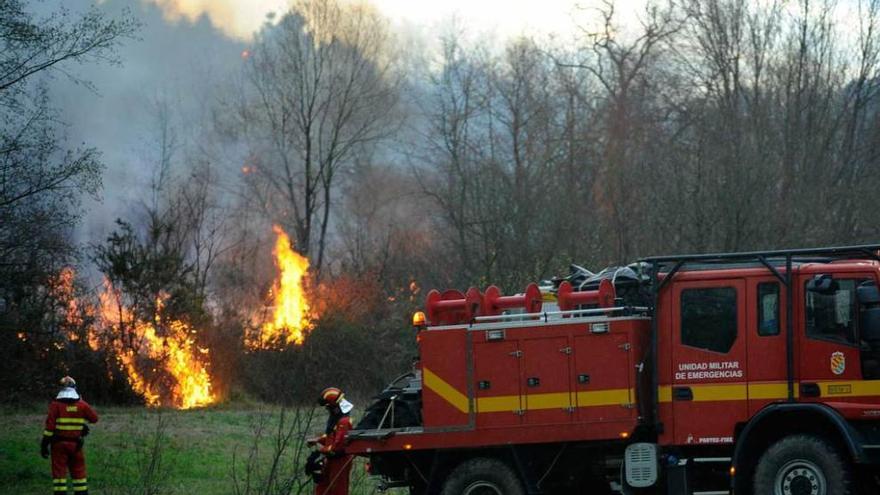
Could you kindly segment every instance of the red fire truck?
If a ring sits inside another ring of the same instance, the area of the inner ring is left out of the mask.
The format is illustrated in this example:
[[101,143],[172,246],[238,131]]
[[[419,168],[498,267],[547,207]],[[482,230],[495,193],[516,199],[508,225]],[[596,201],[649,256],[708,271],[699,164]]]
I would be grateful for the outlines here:
[[648,493],[689,494],[819,495],[880,494],[880,245],[646,258],[626,268],[631,277],[618,277],[620,269],[608,270],[583,282],[557,281],[549,290],[533,285],[517,296],[503,296],[497,288],[429,293],[424,313],[415,316],[419,356],[413,372],[385,390],[349,438],[348,452],[368,457],[370,473],[380,476],[385,487],[408,487],[413,494],[478,495]]

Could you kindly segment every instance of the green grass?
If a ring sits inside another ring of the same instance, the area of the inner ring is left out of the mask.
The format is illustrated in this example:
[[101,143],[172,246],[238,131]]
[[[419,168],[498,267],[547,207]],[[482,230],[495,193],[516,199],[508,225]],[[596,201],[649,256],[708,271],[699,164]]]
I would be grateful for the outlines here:
[[[233,458],[237,461],[239,478],[243,475],[243,465],[255,444],[259,447],[253,465],[260,472],[265,472],[270,464],[278,421],[278,408],[269,406],[220,406],[205,409],[182,411],[137,408],[97,407],[101,419],[87,439],[86,452],[90,493],[113,495],[180,494],[235,494],[233,486]],[[39,445],[45,413],[40,407],[24,409],[0,409],[0,494],[51,494],[50,463],[39,456]],[[375,482],[363,475],[362,461],[351,471],[355,487],[353,494],[375,493]],[[298,445],[281,457],[281,473],[285,478],[301,474],[301,466],[294,464],[294,454]],[[161,446],[161,462],[151,481],[144,481],[152,456],[151,449],[156,445]],[[324,418],[319,410],[307,430],[313,434],[321,431]],[[256,442],[254,428],[262,414],[265,421],[264,436]],[[313,486],[307,484],[291,493],[313,493]],[[162,421],[161,435],[157,435],[157,425]],[[155,487],[155,491],[144,490],[145,486]]]

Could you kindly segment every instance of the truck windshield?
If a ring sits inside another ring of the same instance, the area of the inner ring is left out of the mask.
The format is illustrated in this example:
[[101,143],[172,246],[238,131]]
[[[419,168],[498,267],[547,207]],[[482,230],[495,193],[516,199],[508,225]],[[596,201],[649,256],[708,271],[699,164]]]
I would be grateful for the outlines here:
[[857,322],[858,318],[856,294],[857,280],[837,279],[838,289],[831,294],[822,294],[814,292],[806,291],[806,332],[808,337],[854,345],[857,345]]

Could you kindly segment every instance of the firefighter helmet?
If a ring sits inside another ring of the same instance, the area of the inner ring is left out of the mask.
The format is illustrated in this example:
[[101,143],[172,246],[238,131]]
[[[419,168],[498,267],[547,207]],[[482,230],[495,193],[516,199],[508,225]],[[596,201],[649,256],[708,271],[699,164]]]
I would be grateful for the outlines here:
[[353,408],[353,404],[346,400],[343,392],[339,389],[335,387],[328,387],[322,392],[318,401],[319,405],[332,408],[338,406],[343,414],[348,414]]
[[321,392],[318,402],[320,406],[328,407],[337,405],[344,396],[341,390],[335,387],[328,387]]
[[57,395],[55,399],[64,400],[79,400],[80,397],[76,389],[76,382],[72,377],[68,376],[64,376],[59,382],[61,389]]

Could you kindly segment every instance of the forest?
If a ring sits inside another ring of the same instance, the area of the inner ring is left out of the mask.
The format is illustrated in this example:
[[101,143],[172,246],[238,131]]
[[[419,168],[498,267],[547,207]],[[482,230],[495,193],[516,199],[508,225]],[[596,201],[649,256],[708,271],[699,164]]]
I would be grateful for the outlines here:
[[212,94],[182,120],[180,102],[157,96],[149,107],[119,110],[147,113],[153,125],[147,141],[148,180],[128,202],[101,219],[109,235],[89,238],[81,224],[89,208],[117,185],[108,179],[102,148],[72,140],[51,83],[63,79],[89,88],[94,82],[74,68],[88,63],[125,71],[120,47],[137,44],[143,26],[134,11],[106,12],[100,4],[84,11],[32,12],[24,0],[0,0],[0,388],[11,402],[43,401],[64,374],[74,375],[96,403],[193,408],[233,399],[311,405],[317,392],[330,384],[366,398],[410,366],[417,347],[409,319],[430,289],[500,286],[507,294],[521,291],[527,283],[566,274],[572,262],[595,270],[652,255],[858,244],[880,240],[872,191],[880,187],[880,0],[655,0],[639,7],[635,22],[621,22],[621,3],[608,0],[586,6],[574,40],[524,35],[499,43],[451,23],[429,36],[430,48],[409,41],[371,4],[323,0],[296,0],[286,14],[270,15],[245,49],[233,74],[205,74],[200,83]]

